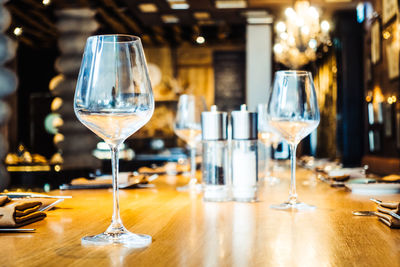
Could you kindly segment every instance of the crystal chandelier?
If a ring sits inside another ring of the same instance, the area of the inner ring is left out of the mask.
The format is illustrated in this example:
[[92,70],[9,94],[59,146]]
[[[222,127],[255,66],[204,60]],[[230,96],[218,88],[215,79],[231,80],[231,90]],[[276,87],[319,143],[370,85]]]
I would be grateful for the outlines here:
[[329,36],[330,25],[328,21],[324,20],[320,23],[319,20],[319,13],[317,9],[310,5],[309,1],[300,0],[295,2],[294,9],[290,7],[285,10],[286,22],[280,21],[276,23],[276,40],[274,46],[275,60],[288,67],[296,69],[312,61],[316,60],[316,51],[320,44],[330,44],[331,42]]

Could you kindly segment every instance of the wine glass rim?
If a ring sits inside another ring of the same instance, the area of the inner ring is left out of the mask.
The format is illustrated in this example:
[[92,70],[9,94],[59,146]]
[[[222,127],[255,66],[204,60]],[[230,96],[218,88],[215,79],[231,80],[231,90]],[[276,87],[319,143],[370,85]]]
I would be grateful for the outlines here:
[[309,75],[310,73],[309,71],[299,70],[279,70],[281,71],[277,71],[276,74],[293,75]]
[[103,42],[108,43],[123,43],[140,42],[140,37],[132,35],[124,34],[104,34],[100,35],[94,35],[89,37],[88,40],[93,39],[98,39],[112,37],[122,37],[126,38],[126,40],[122,40],[112,41],[103,40]]

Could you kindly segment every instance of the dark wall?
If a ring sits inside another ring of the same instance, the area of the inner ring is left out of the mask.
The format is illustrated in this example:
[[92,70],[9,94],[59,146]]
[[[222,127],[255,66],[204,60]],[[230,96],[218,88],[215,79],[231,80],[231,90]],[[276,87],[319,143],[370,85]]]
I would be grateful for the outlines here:
[[[389,78],[389,71],[388,64],[391,58],[387,50],[388,46],[397,41],[394,34],[398,27],[395,17],[384,24],[382,22],[382,1],[372,1],[374,11],[376,15],[366,19],[363,23],[364,29],[364,34],[363,38],[364,44],[364,57],[368,61],[364,69],[365,76],[364,81],[365,96],[364,107],[365,117],[364,115],[365,134],[364,145],[366,153],[384,157],[400,157],[400,108],[399,97],[400,77]],[[380,31],[378,39],[380,42],[380,47],[379,51],[380,59],[375,63],[371,63],[371,43],[372,39],[371,30],[373,23],[379,23],[380,27]],[[375,106],[371,117],[373,121],[371,124],[368,119],[368,106]],[[386,99],[392,96],[397,96],[397,103],[389,104]],[[382,37],[384,32],[390,32],[389,38],[386,39]],[[369,138],[370,134],[374,137],[371,141]],[[383,101],[378,107],[376,103]],[[381,111],[383,116],[377,116]],[[396,64],[400,64],[399,60]],[[377,96],[380,96],[380,101]]]
[[[55,150],[53,143],[52,136],[45,131],[43,127],[45,115],[50,113],[50,109],[51,97],[49,91],[49,82],[56,74],[54,67],[55,58],[58,55],[57,46],[52,49],[39,46],[30,46],[20,43],[17,52],[17,74],[19,78],[19,86],[17,91],[18,97],[18,131],[18,141],[22,143],[27,147],[29,151],[37,153],[46,154],[45,156],[49,156],[53,154]],[[17,148],[10,147],[11,152]],[[33,151],[32,149],[38,149],[41,151]],[[34,122],[35,127],[31,127]]]
[[338,86],[337,103],[337,136],[338,150],[341,155],[342,161],[344,165],[359,165],[363,154],[363,139],[364,135],[363,126],[363,101],[364,97],[363,84],[363,32],[362,25],[357,22],[355,12],[347,12],[338,12],[335,17],[335,34],[336,38],[334,42],[336,47],[338,68],[337,79]]

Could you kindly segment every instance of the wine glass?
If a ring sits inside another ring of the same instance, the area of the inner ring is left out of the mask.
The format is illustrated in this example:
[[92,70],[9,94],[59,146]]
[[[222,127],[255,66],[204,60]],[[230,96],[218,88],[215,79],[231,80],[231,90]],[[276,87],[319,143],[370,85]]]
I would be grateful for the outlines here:
[[273,166],[271,166],[271,147],[276,148],[279,142],[280,138],[279,134],[275,132],[274,128],[270,127],[268,120],[267,105],[266,103],[262,103],[257,105],[258,120],[258,138],[260,142],[264,145],[266,152],[264,172],[264,181],[270,185],[274,185],[279,183],[280,179],[276,177],[272,176],[272,170]]
[[184,94],[179,97],[176,116],[174,124],[174,130],[177,136],[185,141],[189,147],[190,151],[190,179],[189,183],[185,186],[176,188],[180,191],[183,191],[196,189],[197,185],[199,185],[196,176],[196,148],[197,144],[201,141],[201,113],[206,110],[206,106],[204,98],[200,96]]
[[106,142],[111,150],[113,186],[113,212],[111,224],[104,233],[93,236],[82,237],[82,243],[101,245],[117,243],[136,248],[148,246],[152,241],[151,236],[131,233],[126,229],[122,223],[119,212],[118,183],[118,170],[119,152],[118,147],[131,135],[147,123],[153,114],[154,108],[154,101],[145,58],[140,38],[127,35],[101,35],[89,37],[87,40],[76,87],[74,103],[75,114],[83,124]]
[[267,108],[269,124],[273,127],[290,146],[291,170],[291,182],[289,195],[289,199],[282,204],[270,206],[273,208],[278,209],[310,210],[316,207],[303,203],[298,200],[296,190],[296,149],[299,142],[313,131],[319,124],[320,117],[316,95],[311,73],[304,71],[289,71],[279,71],[275,73],[274,85],[269,95]]

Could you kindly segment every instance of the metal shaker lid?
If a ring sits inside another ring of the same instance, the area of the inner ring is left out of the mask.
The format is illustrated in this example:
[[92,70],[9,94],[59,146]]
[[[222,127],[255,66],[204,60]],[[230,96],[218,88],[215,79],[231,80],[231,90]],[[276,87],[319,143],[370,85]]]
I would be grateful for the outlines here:
[[209,111],[202,112],[201,116],[202,136],[202,140],[227,140],[227,112],[217,111],[217,106],[213,105]]
[[232,125],[232,138],[238,140],[244,140],[248,139],[250,140],[254,140],[258,138],[258,134],[257,123],[258,117],[256,112],[248,112],[247,107],[244,103],[240,109],[240,111],[231,111]]

